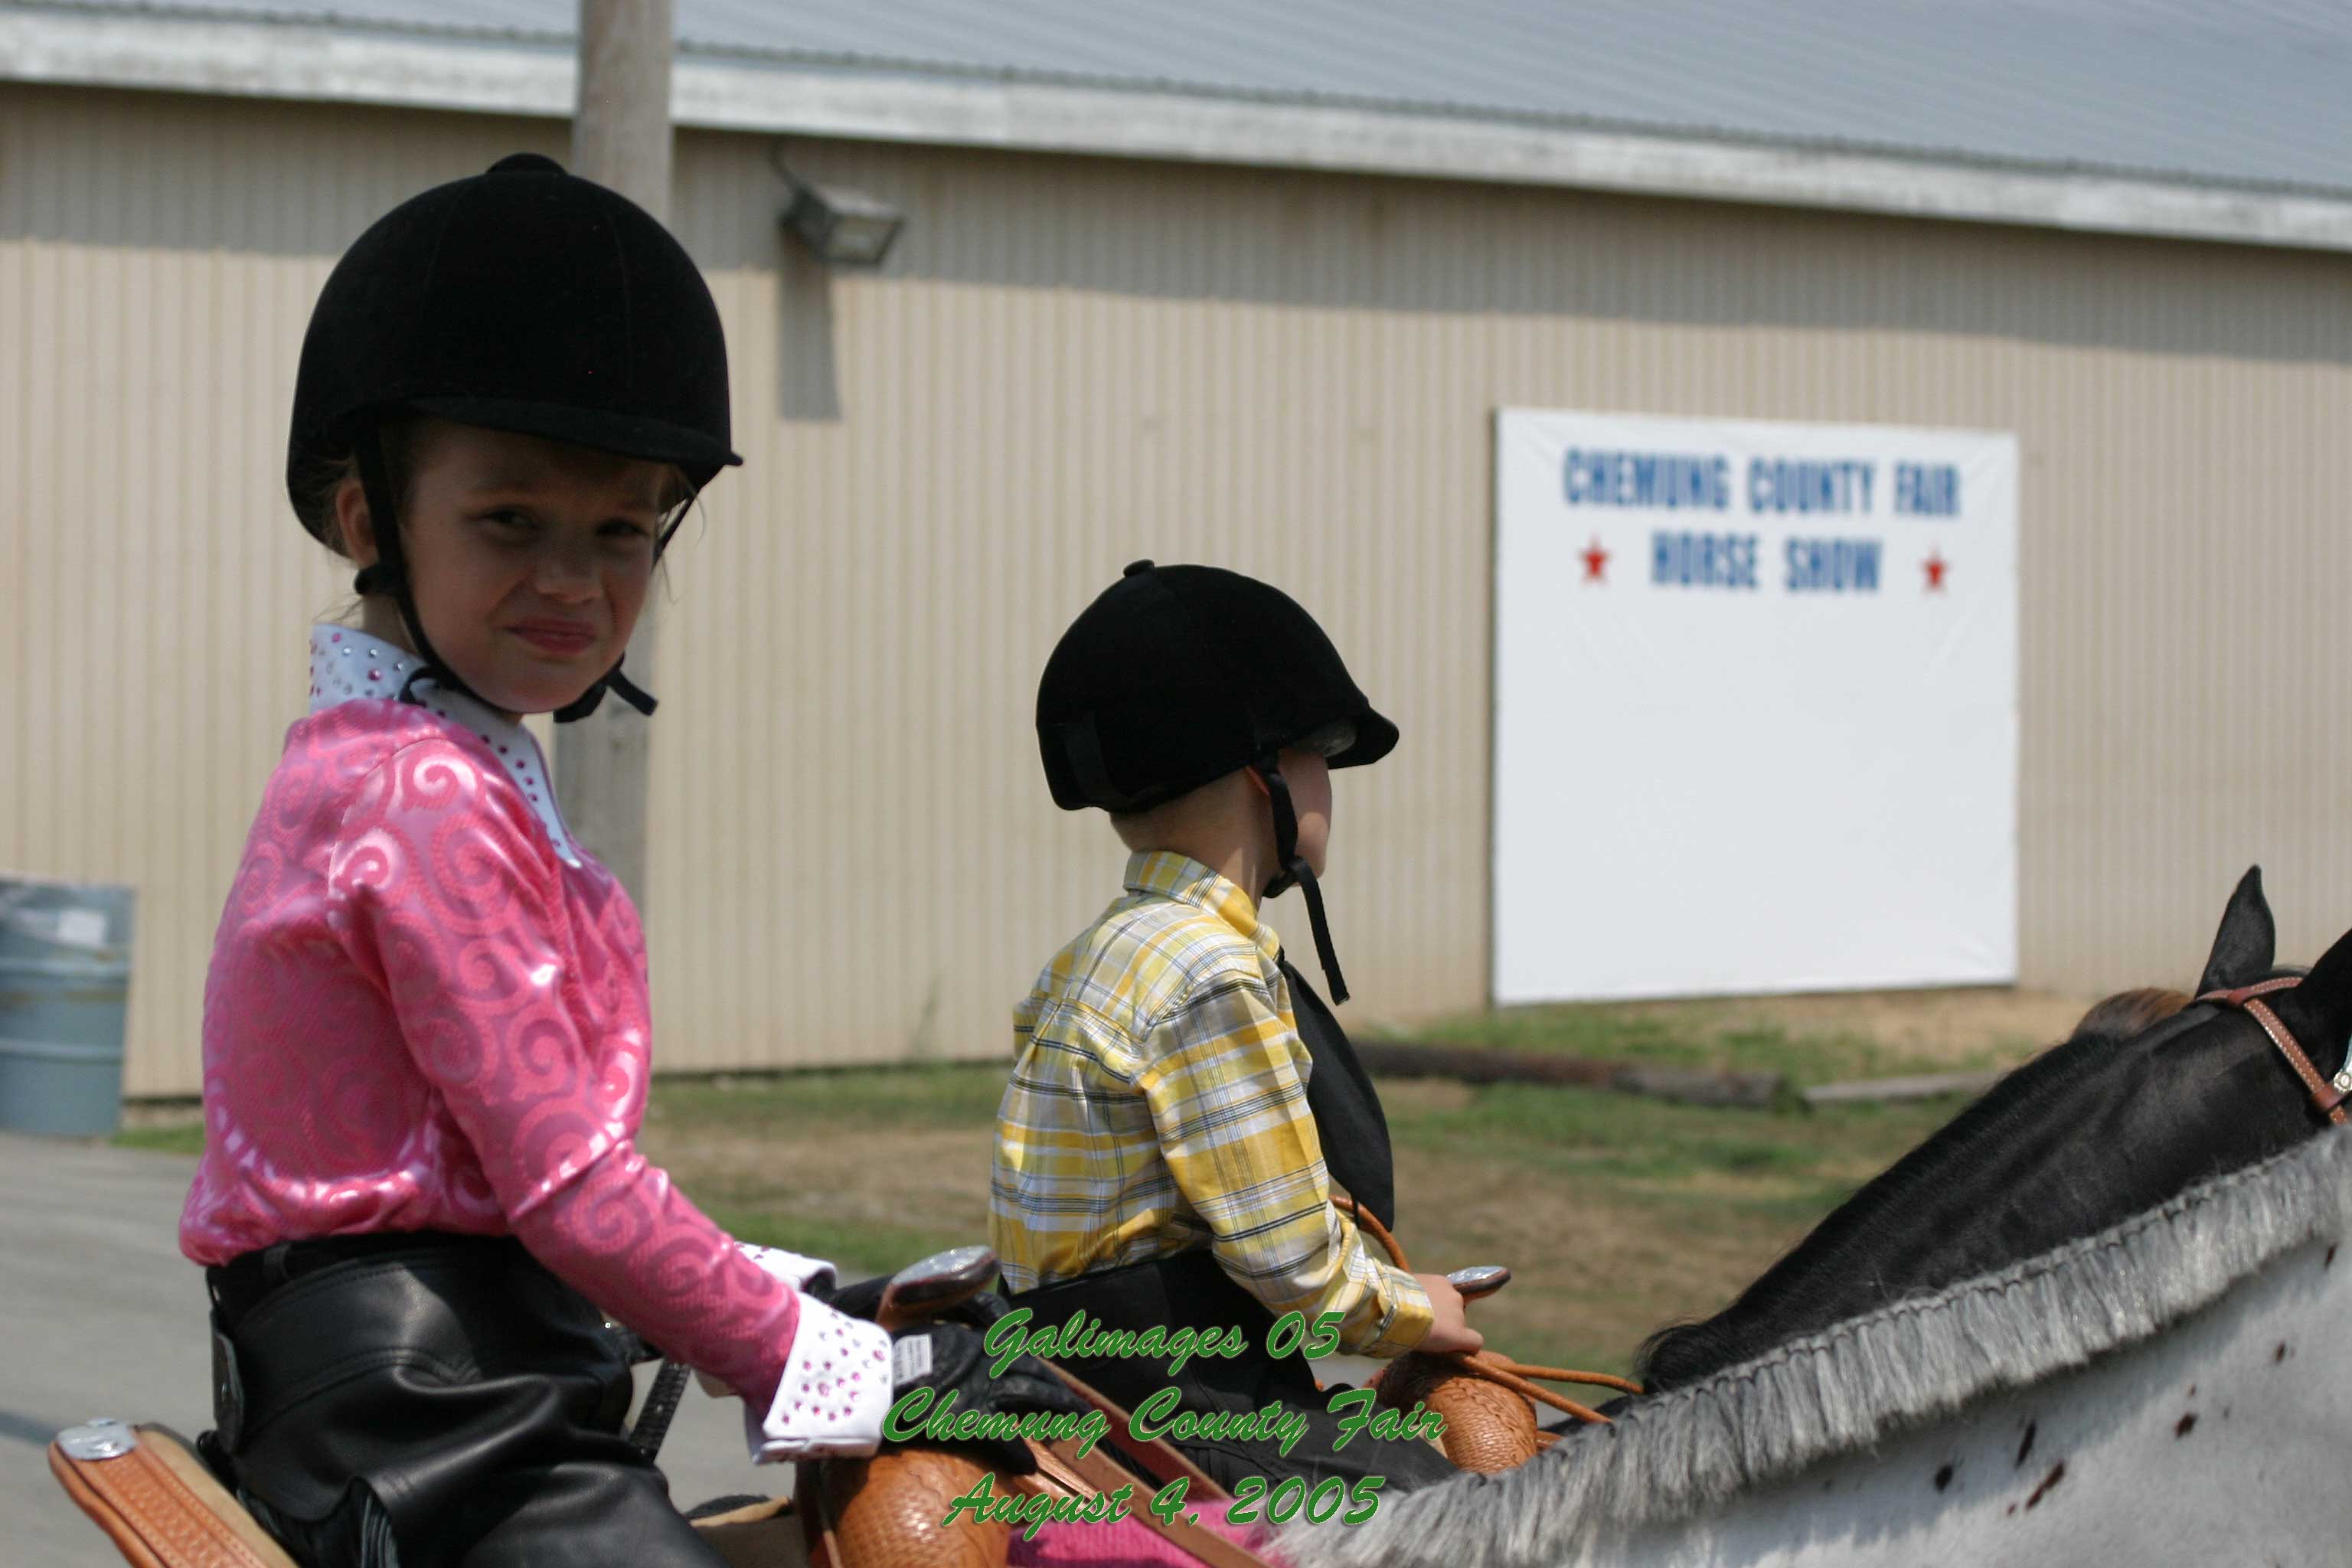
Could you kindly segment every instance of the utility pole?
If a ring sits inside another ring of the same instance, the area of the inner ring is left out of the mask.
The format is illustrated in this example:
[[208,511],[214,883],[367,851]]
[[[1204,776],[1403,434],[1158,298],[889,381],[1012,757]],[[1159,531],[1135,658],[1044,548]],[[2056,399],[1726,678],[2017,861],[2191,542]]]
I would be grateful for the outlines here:
[[[672,161],[670,89],[675,0],[579,0],[578,99],[572,143],[571,171],[619,192],[667,225],[669,219]],[[609,694],[591,717],[556,728],[556,783],[568,824],[587,848],[607,866],[642,907],[646,898],[649,738],[647,719]],[[627,670],[635,682],[652,690],[659,573],[627,649]]]

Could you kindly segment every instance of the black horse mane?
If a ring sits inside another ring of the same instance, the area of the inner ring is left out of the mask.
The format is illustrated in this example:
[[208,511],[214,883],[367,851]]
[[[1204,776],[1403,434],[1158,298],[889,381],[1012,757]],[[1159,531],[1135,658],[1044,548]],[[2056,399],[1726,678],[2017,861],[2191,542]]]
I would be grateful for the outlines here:
[[[1916,1194],[1944,1181],[1981,1143],[2001,1144],[2009,1131],[2063,1089],[2123,1069],[2113,1040],[2098,1036],[2076,1036],[2020,1067],[1832,1213],[1724,1311],[1707,1321],[1666,1326],[1645,1340],[1639,1355],[1642,1378],[1653,1391],[1692,1381],[1767,1350],[1802,1331],[1778,1331],[1777,1319],[1802,1304],[1820,1276],[1848,1277],[1869,1272],[1876,1239],[1913,1206]],[[1987,1258],[1987,1268],[2010,1260]]]
[[[2238,1011],[2201,1005],[2119,1037],[2105,1004],[2067,1040],[2021,1067],[1842,1205],[1724,1310],[1703,1321],[1670,1326],[1652,1335],[1640,1351],[1641,1374],[1653,1393],[1690,1383],[1891,1301],[1943,1288],[2095,1232],[2161,1203],[2193,1183],[2276,1152],[2318,1130],[2290,1070],[2251,1021]],[[2270,916],[2252,871],[2233,899],[2200,992],[2296,972],[2272,965]],[[2335,950],[2280,1009],[2306,1040],[2342,1040],[2326,992],[2352,1005],[2352,937]]]

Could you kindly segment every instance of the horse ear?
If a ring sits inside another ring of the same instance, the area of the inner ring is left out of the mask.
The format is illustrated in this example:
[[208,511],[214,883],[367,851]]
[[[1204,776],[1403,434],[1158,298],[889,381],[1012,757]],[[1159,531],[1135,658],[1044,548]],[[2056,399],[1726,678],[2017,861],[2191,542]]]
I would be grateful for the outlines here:
[[2250,984],[2265,975],[2274,964],[2275,924],[2263,891],[2259,865],[2246,871],[2226,906],[2211,952],[2197,988],[2198,994]]
[[2298,985],[2276,997],[2280,1012],[2326,1077],[2344,1059],[2344,1044],[2352,1034],[2352,931],[2338,939]]

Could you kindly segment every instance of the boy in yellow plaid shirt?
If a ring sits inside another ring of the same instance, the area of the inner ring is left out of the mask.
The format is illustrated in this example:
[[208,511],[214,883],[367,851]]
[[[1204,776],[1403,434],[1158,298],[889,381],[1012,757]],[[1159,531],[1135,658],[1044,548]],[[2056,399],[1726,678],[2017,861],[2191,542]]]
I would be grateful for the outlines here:
[[1302,1355],[1267,1353],[1280,1317],[1297,1311],[1345,1352],[1378,1357],[1479,1347],[1447,1280],[1394,1268],[1331,1199],[1335,1185],[1385,1223],[1394,1221],[1389,1141],[1377,1098],[1332,1016],[1283,956],[1260,900],[1298,886],[1335,1002],[1346,999],[1316,882],[1328,846],[1331,769],[1374,763],[1395,745],[1396,727],[1372,709],[1311,616],[1278,590],[1227,571],[1138,563],[1072,624],[1047,664],[1037,704],[1041,750],[1055,801],[1066,809],[1105,808],[1129,851],[1124,895],[1051,961],[1015,1015],[1016,1065],[999,1110],[990,1229],[1014,1306],[1033,1309],[1033,1327],[1060,1326],[1079,1311],[1108,1331],[1192,1329],[1245,1345],[1239,1356],[1198,1356],[1172,1374],[1165,1358],[1072,1355],[1052,1357],[1124,1405],[1205,1417],[1216,1436],[1171,1436],[1197,1464],[1229,1489],[1247,1476],[1380,1477],[1395,1491],[1454,1473],[1430,1445],[1345,1434]]

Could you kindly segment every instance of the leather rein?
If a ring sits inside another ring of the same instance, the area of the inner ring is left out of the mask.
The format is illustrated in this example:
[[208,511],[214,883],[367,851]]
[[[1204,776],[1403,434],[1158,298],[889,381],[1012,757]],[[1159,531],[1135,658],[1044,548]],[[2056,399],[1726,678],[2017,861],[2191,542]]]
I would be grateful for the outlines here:
[[2331,1122],[2342,1126],[2348,1119],[2344,1101],[2352,1097],[2352,1061],[2331,1078],[2323,1075],[2293,1033],[2263,996],[2296,987],[2301,977],[2288,975],[2234,989],[2208,992],[2194,1001],[2237,1008],[2250,1016],[2279,1051],[2305,1087],[2312,1105]]
[[[1521,1363],[1494,1352],[1455,1351],[1442,1356],[1462,1372],[1517,1393],[1531,1401],[1549,1405],[1588,1424],[1611,1425],[1611,1418],[1589,1407],[1536,1385],[1530,1378],[1596,1385],[1636,1395],[1644,1392],[1642,1384],[1610,1374]],[[1350,1195],[1334,1193],[1330,1203],[1381,1244],[1394,1266],[1404,1272],[1412,1271],[1401,1245],[1381,1222]]]

